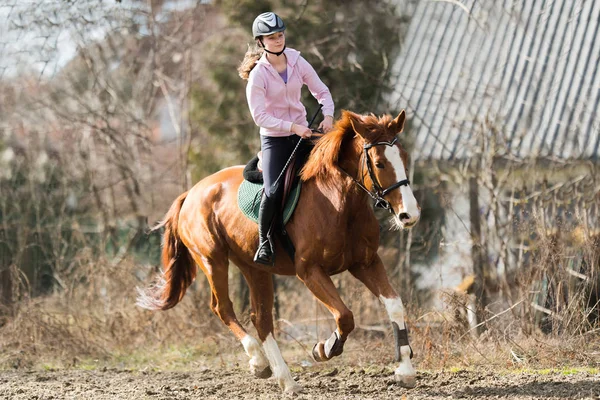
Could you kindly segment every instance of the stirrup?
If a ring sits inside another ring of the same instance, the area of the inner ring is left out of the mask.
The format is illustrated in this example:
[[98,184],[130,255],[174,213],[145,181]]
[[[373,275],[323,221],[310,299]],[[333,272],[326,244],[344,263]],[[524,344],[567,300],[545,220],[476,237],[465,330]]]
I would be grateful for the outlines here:
[[[265,265],[273,266],[275,262],[275,255],[273,250],[269,238],[261,243],[259,245],[254,257],[254,262]],[[261,254],[262,251],[268,254]],[[266,250],[265,249],[266,246]]]

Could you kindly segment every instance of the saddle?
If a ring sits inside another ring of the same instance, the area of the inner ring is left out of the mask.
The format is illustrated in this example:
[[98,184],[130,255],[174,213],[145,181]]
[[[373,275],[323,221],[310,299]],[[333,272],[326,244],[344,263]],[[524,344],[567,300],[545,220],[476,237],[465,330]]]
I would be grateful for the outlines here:
[[[280,207],[280,211],[276,216],[274,222],[274,236],[279,238],[283,248],[293,261],[295,254],[295,248],[285,229],[285,225],[292,216],[299,199],[301,191],[301,182],[298,174],[306,162],[310,153],[314,145],[311,141],[302,141],[294,157],[285,172],[282,204]],[[243,172],[244,180],[238,190],[238,206],[245,216],[255,222],[258,222],[258,214],[263,187],[263,176],[260,167],[260,158],[258,154],[246,164]]]
[[[258,216],[261,197],[263,189],[263,184],[258,182],[245,179],[240,186],[238,190],[238,206],[245,216],[255,222],[258,222]],[[284,206],[281,216],[285,225],[291,217],[299,199],[301,188],[301,182],[299,181],[293,184]],[[255,170],[250,172],[254,174],[259,174],[262,180],[262,177],[260,171]],[[257,162],[254,158],[251,162]]]

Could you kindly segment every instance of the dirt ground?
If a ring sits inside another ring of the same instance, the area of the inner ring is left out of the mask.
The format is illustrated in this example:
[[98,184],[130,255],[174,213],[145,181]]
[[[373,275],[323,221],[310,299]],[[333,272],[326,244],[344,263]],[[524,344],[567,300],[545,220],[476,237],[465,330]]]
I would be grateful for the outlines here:
[[[299,399],[415,399],[600,399],[600,376],[584,372],[569,374],[563,372],[541,373],[508,372],[500,373],[489,371],[419,372],[417,388],[408,390],[395,385],[389,366],[369,370],[353,367],[309,368],[293,372],[294,376],[304,388],[304,393],[294,396]],[[251,376],[249,372],[238,367],[232,368],[183,372],[151,372],[110,369],[89,371],[72,369],[53,371],[0,371],[0,399],[6,399],[172,399],[278,399],[283,397],[273,378],[262,380]]]

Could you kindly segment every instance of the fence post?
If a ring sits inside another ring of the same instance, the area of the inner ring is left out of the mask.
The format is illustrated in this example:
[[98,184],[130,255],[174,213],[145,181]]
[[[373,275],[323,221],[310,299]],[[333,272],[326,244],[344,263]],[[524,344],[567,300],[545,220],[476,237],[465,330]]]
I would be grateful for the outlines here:
[[3,317],[11,314],[13,302],[13,282],[11,270],[12,259],[12,255],[7,244],[3,242],[0,242],[0,326],[3,325]]
[[[479,192],[478,179],[479,173],[478,168],[476,165],[469,178],[470,214],[470,227],[472,243],[471,252],[473,266],[473,270],[475,277],[475,290],[477,309],[477,317],[478,321],[485,321],[485,309],[488,303],[486,286],[488,283],[489,275],[486,270],[486,264],[483,258],[484,254],[481,231],[481,219],[479,203]],[[483,325],[479,327],[479,331],[485,329]]]

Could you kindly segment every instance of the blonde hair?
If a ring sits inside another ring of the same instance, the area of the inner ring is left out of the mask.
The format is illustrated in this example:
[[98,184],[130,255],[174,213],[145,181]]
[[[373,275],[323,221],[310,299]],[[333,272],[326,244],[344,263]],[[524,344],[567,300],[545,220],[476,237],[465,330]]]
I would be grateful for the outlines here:
[[255,67],[256,63],[262,56],[265,50],[256,44],[254,46],[250,46],[246,52],[243,60],[238,68],[238,72],[240,77],[245,80],[248,80],[250,72]]

